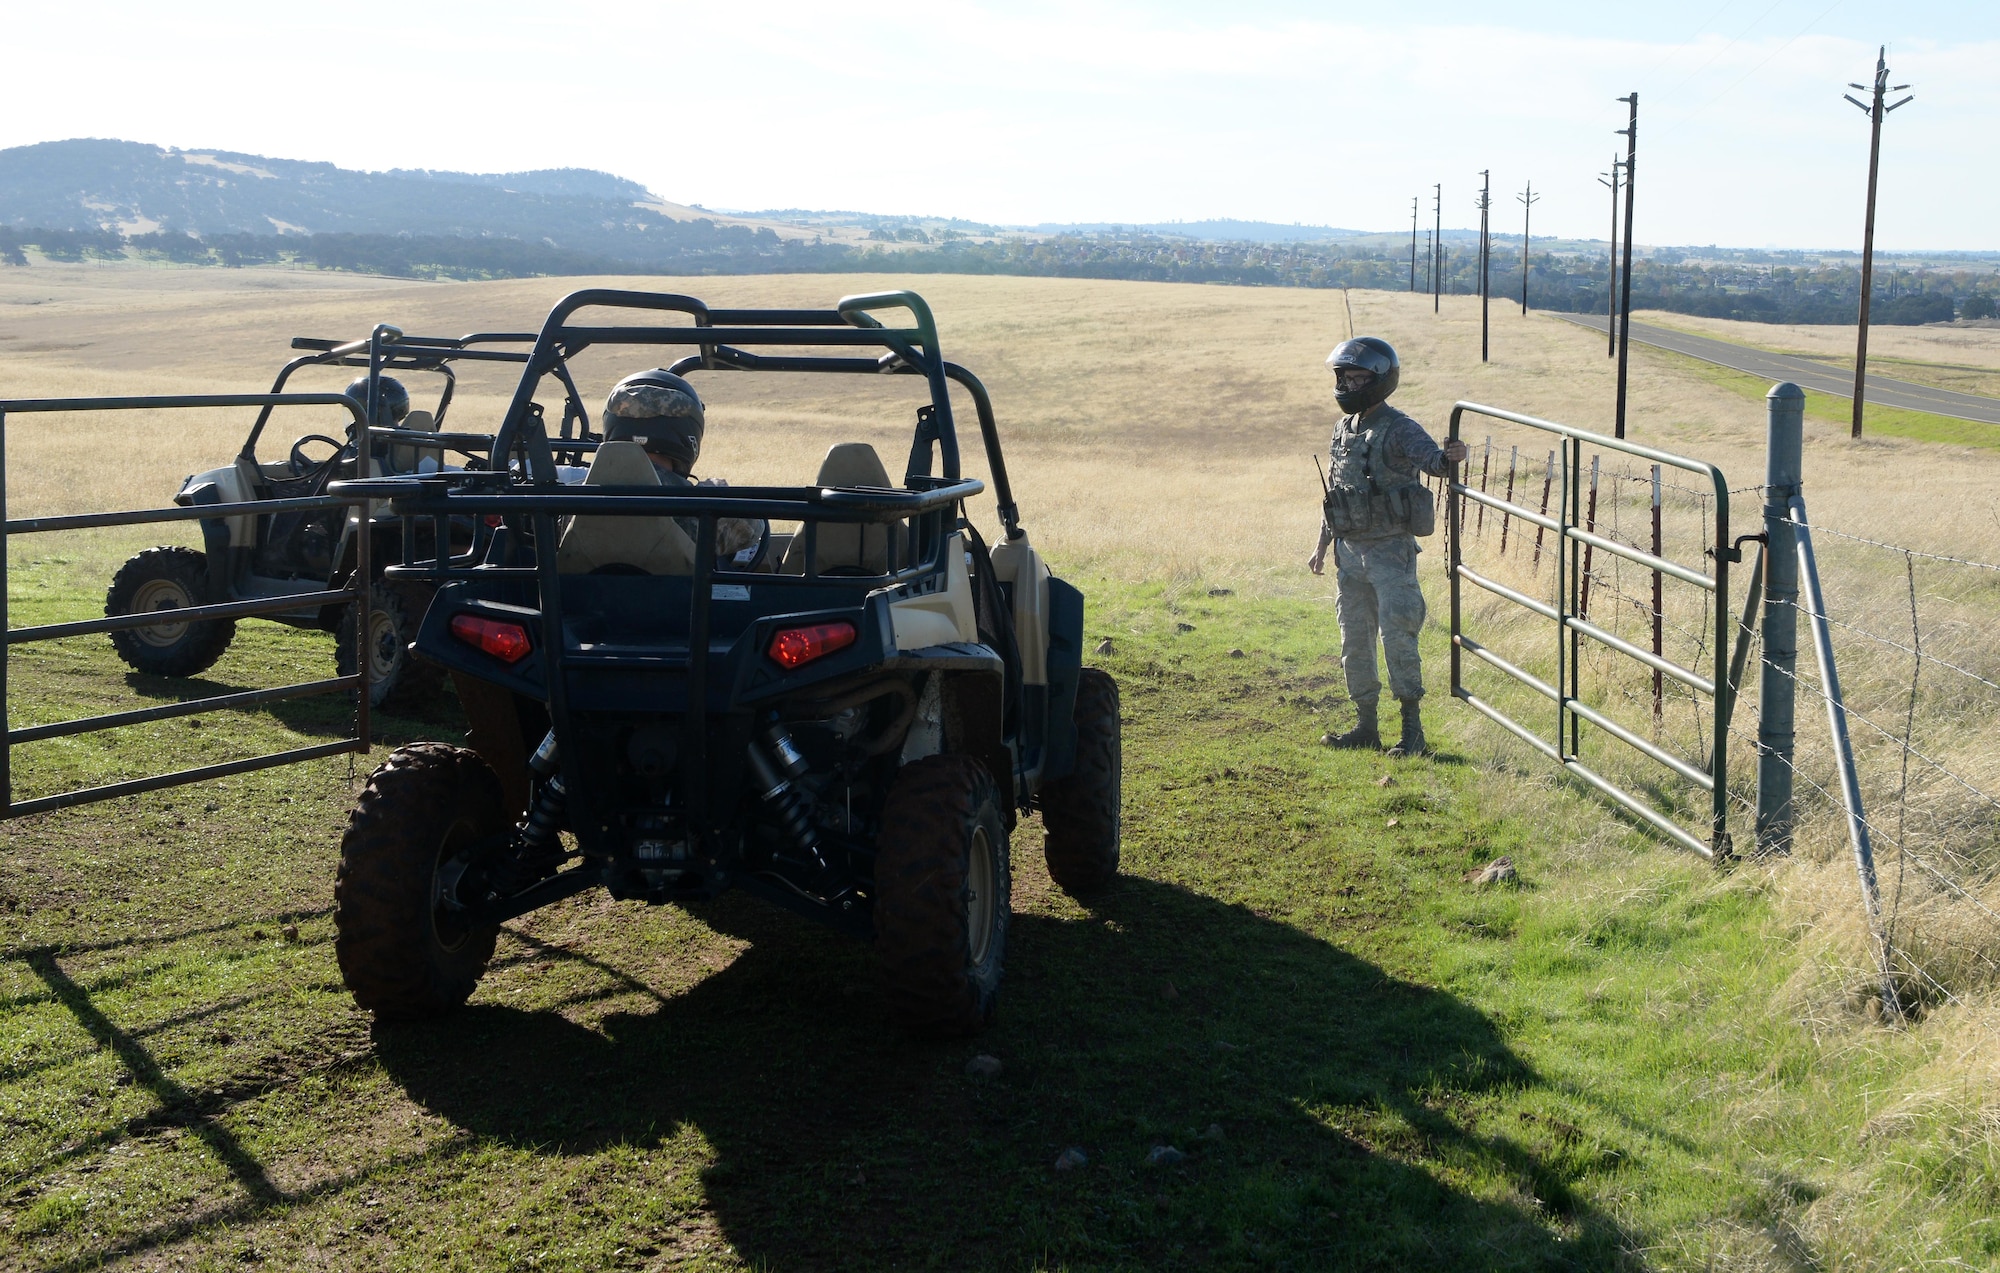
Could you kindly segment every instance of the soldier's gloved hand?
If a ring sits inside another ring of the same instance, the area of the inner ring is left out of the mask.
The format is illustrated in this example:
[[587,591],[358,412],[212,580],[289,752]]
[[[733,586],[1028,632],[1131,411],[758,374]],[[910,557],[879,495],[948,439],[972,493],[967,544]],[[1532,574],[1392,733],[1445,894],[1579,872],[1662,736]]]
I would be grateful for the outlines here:
[[1314,552],[1307,562],[1309,570],[1316,575],[1323,574],[1325,555],[1325,548],[1320,548]]
[[1443,454],[1447,462],[1451,464],[1457,464],[1465,462],[1469,455],[1469,449],[1463,441],[1458,439],[1448,439],[1442,448]]

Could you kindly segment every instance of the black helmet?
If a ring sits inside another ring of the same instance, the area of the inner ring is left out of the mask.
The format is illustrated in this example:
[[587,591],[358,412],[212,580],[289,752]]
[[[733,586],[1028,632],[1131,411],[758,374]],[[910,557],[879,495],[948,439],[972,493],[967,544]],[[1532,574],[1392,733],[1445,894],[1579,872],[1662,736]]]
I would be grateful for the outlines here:
[[613,387],[606,400],[602,424],[605,441],[638,441],[649,453],[676,459],[691,468],[699,456],[705,428],[704,408],[693,386],[679,375],[657,368],[627,376]]
[[1374,374],[1371,383],[1351,390],[1336,389],[1336,398],[1343,411],[1353,414],[1365,412],[1390,397],[1399,385],[1400,364],[1394,349],[1384,340],[1372,336],[1348,339],[1337,346],[1326,360],[1327,369],[1336,375],[1343,370],[1363,370]]
[[[373,423],[377,427],[390,427],[402,421],[408,414],[410,407],[410,396],[399,380],[386,375],[378,377]],[[343,392],[367,408],[369,379],[364,375],[352,381]]]

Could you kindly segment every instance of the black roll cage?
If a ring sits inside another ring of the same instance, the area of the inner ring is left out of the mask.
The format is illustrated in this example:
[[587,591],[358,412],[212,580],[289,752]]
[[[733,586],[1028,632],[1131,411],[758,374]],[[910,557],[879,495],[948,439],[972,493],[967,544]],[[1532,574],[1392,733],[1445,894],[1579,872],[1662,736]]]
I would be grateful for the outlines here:
[[[458,383],[452,364],[463,361],[526,364],[530,356],[527,350],[490,348],[499,345],[533,345],[536,333],[477,332],[458,337],[413,336],[390,324],[377,324],[366,338],[348,341],[302,336],[293,338],[290,348],[307,352],[281,366],[269,393],[281,395],[293,374],[306,367],[329,366],[366,369],[369,400],[362,403],[367,419],[373,420],[374,398],[381,374],[397,371],[435,372],[446,378],[434,422],[439,432],[387,430],[386,440],[440,446],[467,454],[484,454],[492,439],[485,434],[441,432]],[[566,365],[555,371],[564,386],[566,396],[562,435],[568,438],[573,421],[587,437],[590,418]],[[237,458],[256,463],[255,449],[274,409],[267,405],[257,416]]]
[[[972,397],[1002,524],[1010,540],[1022,534],[989,397],[983,384],[970,370],[942,358],[933,314],[920,296],[905,290],[842,297],[833,309],[713,309],[690,295],[590,288],[565,296],[552,310],[526,359],[525,371],[493,443],[494,455],[524,454],[529,478],[538,485],[555,482],[553,452],[591,449],[550,444],[532,422],[539,418],[533,397],[543,375],[557,375],[572,398],[577,394],[567,361],[594,345],[694,345],[698,349],[668,367],[678,375],[698,370],[922,375],[928,382],[932,398],[914,438],[905,480],[931,477],[932,442],[936,444],[945,481],[960,479],[959,445],[948,384],[958,382]],[[595,307],[685,314],[691,322],[669,326],[571,326],[569,320],[577,311]],[[743,346],[883,347],[887,352],[877,357],[750,353]],[[891,328],[875,315],[884,310],[908,312],[912,326]],[[566,439],[571,409],[566,407],[562,438]]]
[[[881,576],[840,578],[837,582],[867,589],[935,587],[948,567],[943,550],[965,501],[985,491],[986,483],[962,476],[948,383],[963,384],[973,398],[1003,524],[1010,539],[1024,535],[1011,494],[989,396],[975,375],[941,357],[932,312],[919,296],[905,291],[846,297],[832,310],[716,309],[688,296],[590,288],[567,296],[553,308],[529,355],[517,391],[491,444],[489,469],[333,483],[336,494],[390,500],[396,515],[436,520],[439,550],[428,562],[389,566],[385,574],[434,579],[535,579],[540,611],[535,640],[550,717],[561,754],[575,755],[566,670],[623,658],[571,650],[564,631],[557,517],[575,514],[690,518],[697,523],[688,603],[686,659],[654,664],[688,678],[680,787],[691,831],[709,834],[707,728],[712,600],[722,585],[798,588],[829,582],[817,569],[816,539],[819,522],[887,525],[888,558]],[[534,394],[543,376],[556,373],[573,395],[566,360],[595,344],[697,346],[671,369],[924,375],[932,401],[921,410],[902,490],[806,487],[585,487],[558,485],[554,457],[559,451],[595,449],[596,439],[550,441]],[[716,565],[717,520],[723,516],[800,522],[805,571],[791,576]],[[510,526],[532,525],[535,565],[485,564],[477,551],[450,558],[442,528],[451,516],[497,517]],[[667,326],[570,326],[575,311],[592,306],[687,314],[692,323]],[[741,345],[882,347],[880,357],[750,354]],[[873,311],[904,309],[914,325],[886,327]],[[932,443],[942,455],[942,475],[931,475]]]

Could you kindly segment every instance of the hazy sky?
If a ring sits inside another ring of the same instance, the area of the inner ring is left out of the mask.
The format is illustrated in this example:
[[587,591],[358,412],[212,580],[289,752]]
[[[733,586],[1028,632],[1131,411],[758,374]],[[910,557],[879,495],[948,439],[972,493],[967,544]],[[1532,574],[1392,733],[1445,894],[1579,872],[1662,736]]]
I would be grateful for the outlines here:
[[796,0],[696,4],[626,0],[329,7],[192,1],[178,5],[66,3],[16,7],[7,15],[8,72],[0,81],[0,146],[86,135],[324,160],[357,168],[426,167],[489,171],[576,165],[614,170],[679,201],[734,208],[800,207],[936,214],[1012,223],[1229,217],[1387,229],[1409,226],[1411,197],[1443,181],[1446,225],[1471,225],[1478,169],[1492,168],[1498,230],[1518,231],[1523,182],[1536,185],[1536,232],[1603,236],[1610,210],[1596,178],[1623,143],[1621,93],[1641,91],[1638,236],[1643,243],[1857,246],[1867,155],[1867,119],[1840,99],[1848,81],[1870,79],[1877,43],[1888,43],[1893,79],[1918,95],[1885,126],[1879,240],[1889,248],[1999,248],[2000,3],[1995,0],[1686,0],[1679,4],[1555,0],[1547,3],[1153,3],[938,0],[891,8]]

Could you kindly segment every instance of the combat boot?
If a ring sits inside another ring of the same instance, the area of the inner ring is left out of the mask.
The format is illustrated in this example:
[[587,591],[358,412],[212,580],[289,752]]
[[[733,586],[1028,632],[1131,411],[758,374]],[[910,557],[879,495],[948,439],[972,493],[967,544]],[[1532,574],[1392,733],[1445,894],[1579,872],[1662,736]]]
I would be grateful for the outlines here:
[[1381,745],[1376,704],[1370,703],[1363,705],[1357,705],[1358,721],[1355,728],[1344,733],[1323,735],[1320,741],[1323,745],[1338,749],[1356,749],[1379,750]]
[[1395,758],[1410,758],[1425,755],[1428,749],[1420,716],[1421,699],[1400,700],[1402,734],[1398,743],[1386,753]]

